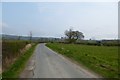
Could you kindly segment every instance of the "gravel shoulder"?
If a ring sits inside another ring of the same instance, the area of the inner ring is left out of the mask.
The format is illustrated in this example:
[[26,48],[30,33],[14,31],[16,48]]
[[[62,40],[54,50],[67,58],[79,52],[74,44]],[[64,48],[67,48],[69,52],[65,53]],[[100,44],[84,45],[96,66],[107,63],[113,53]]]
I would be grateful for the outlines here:
[[34,74],[35,64],[35,54],[33,54],[30,58],[25,66],[24,70],[22,71],[19,77],[20,78],[32,78]]

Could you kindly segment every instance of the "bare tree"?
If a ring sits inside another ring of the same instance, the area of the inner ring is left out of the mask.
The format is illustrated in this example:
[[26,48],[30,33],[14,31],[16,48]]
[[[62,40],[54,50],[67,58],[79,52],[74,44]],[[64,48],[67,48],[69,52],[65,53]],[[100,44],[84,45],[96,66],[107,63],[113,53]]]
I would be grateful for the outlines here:
[[83,33],[78,31],[74,31],[71,29],[68,30],[67,31],[66,29],[65,34],[69,43],[73,43],[77,41],[75,40],[81,39],[85,38],[84,37]]
[[18,40],[22,39],[21,38],[21,36],[18,36]]
[[30,40],[31,42],[32,40],[32,32],[31,30],[29,34]]
[[70,30],[66,30],[65,33],[65,34],[68,38],[69,39],[73,38],[72,37],[72,29],[68,29]]

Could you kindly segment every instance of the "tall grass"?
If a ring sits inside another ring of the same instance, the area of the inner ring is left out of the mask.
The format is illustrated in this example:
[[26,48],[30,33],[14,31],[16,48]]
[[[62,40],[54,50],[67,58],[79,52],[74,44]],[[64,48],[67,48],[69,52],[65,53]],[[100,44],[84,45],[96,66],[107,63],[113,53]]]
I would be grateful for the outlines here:
[[10,41],[6,40],[8,41],[3,41],[2,44],[2,66],[3,70],[2,68],[3,71],[7,69],[8,67],[9,69],[9,67],[13,62],[14,64],[14,62],[17,58],[18,57],[22,54],[22,51],[23,49],[26,45],[27,44],[29,43],[25,41]]
[[33,54],[36,44],[35,44],[29,49],[15,61],[10,67],[10,68],[2,73],[2,77],[3,79],[12,78],[19,78],[19,75],[24,68],[26,63],[29,59],[32,54]]

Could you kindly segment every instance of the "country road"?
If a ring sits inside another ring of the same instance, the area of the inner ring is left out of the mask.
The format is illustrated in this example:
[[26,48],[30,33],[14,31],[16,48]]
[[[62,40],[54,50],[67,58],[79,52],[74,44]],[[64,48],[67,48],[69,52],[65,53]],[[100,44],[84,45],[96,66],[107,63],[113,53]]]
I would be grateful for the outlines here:
[[36,62],[35,63],[34,67],[35,66],[33,70],[33,76],[31,76],[29,77],[36,78],[98,78],[98,76],[96,76],[96,75],[92,73],[87,70],[86,70],[72,62],[62,56],[63,55],[58,54],[47,47],[46,48],[45,44],[38,44],[35,51],[34,55],[34,59],[33,57],[32,62]]

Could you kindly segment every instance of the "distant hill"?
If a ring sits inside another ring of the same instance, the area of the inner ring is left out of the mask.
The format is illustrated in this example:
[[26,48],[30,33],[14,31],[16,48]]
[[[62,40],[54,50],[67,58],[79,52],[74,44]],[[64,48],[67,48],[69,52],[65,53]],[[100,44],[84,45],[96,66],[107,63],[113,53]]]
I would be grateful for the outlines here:
[[[30,37],[28,36],[22,36],[12,35],[2,34],[1,36],[0,34],[1,37],[0,38],[2,38],[2,40],[30,40]],[[60,39],[60,38],[46,37],[32,37],[32,40],[35,41],[59,41]]]

